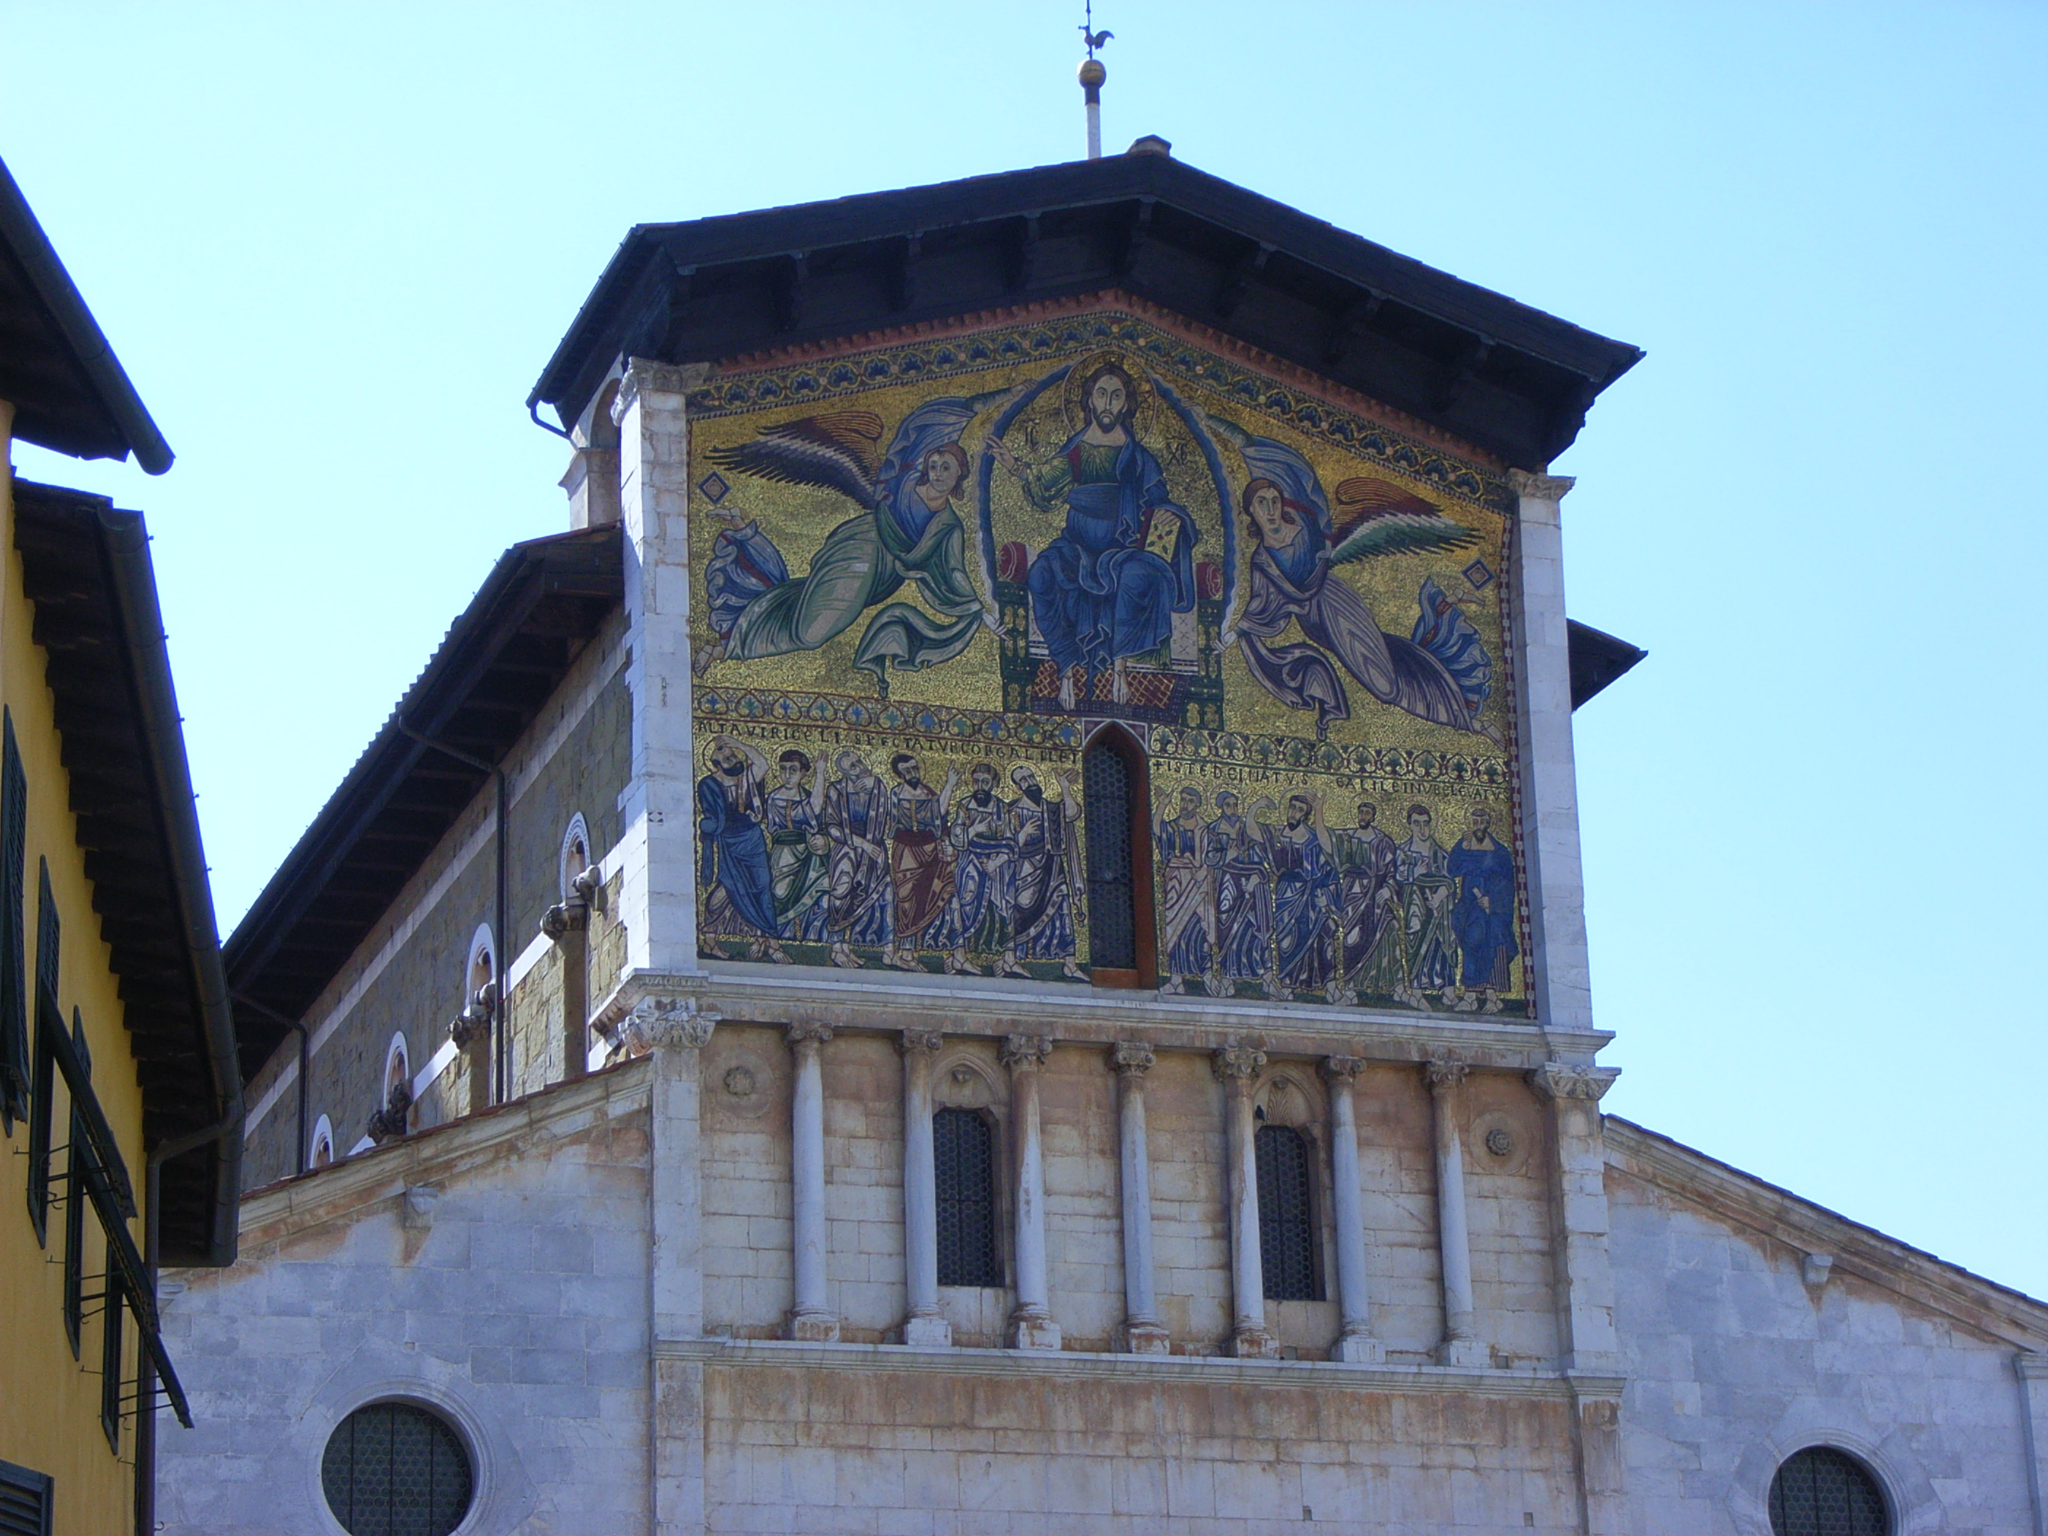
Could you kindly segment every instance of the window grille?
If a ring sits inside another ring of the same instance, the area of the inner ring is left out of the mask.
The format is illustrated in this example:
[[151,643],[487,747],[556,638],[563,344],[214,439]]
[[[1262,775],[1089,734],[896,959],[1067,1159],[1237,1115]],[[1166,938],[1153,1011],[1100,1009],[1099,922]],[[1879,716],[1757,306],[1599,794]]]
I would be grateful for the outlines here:
[[936,1181],[938,1283],[945,1286],[1000,1287],[1004,1282],[997,1241],[994,1131],[988,1120],[976,1111],[948,1107],[934,1114],[933,1128]]
[[472,1471],[467,1453],[453,1430],[436,1415],[411,1404],[381,1403],[358,1409],[338,1426],[328,1442],[322,1464],[322,1486],[333,1515],[352,1536],[448,1536],[462,1521],[472,1498]]
[[1258,1129],[1255,1140],[1259,1208],[1260,1242],[1265,1297],[1277,1300],[1322,1300],[1316,1265],[1309,1152],[1305,1138],[1295,1129],[1267,1124]]
[[123,1380],[123,1290],[112,1265],[108,1263],[102,1312],[101,1421],[110,1448],[118,1454]]
[[1132,851],[1132,790],[1129,767],[1124,757],[1107,743],[1099,742],[1087,750],[1082,761],[1087,843],[1088,915],[1091,965],[1124,970],[1136,969],[1135,911]]
[[[83,1305],[83,1246],[88,1154],[83,1120],[75,1105],[70,1112],[64,1188],[65,1231],[64,1238],[63,1303],[65,1328],[74,1359],[80,1358]],[[75,1049],[89,1074],[91,1062],[78,1009],[74,1007],[72,1034]]]
[[1890,1526],[1882,1493],[1869,1472],[1850,1456],[1828,1447],[1810,1447],[1794,1454],[1780,1467],[1772,1483],[1769,1505],[1773,1536],[1889,1536]]
[[53,1520],[53,1480],[46,1474],[38,1473],[5,1461],[0,1461],[0,1536],[50,1536]]
[[0,713],[0,1118],[11,1136],[14,1119],[27,1116],[31,1084],[26,998],[24,940],[26,795],[25,776],[9,712]]

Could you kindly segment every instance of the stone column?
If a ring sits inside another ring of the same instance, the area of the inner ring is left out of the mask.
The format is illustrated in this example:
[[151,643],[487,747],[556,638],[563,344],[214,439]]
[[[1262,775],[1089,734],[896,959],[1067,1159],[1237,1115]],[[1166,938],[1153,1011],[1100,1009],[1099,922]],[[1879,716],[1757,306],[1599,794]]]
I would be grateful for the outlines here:
[[911,1346],[941,1348],[951,1346],[950,1322],[940,1314],[938,1291],[932,1068],[943,1039],[940,1032],[914,1029],[903,1032],[901,1047],[904,1059],[903,1156],[904,1247],[906,1268],[906,1316],[903,1342]]
[[1455,1057],[1442,1057],[1425,1064],[1426,1077],[1433,1098],[1439,1226],[1445,1333],[1437,1354],[1441,1364],[1480,1368],[1490,1364],[1490,1349],[1476,1334],[1465,1198],[1461,1132],[1462,1086],[1469,1068]]
[[1608,1247],[1609,1224],[1605,1188],[1605,1154],[1599,1100],[1619,1075],[1618,1070],[1550,1062],[1528,1075],[1533,1092],[1550,1109],[1556,1162],[1551,1191],[1551,1224],[1554,1250],[1558,1256],[1564,1370],[1608,1375],[1620,1370],[1614,1319],[1614,1291]]
[[1277,1358],[1279,1345],[1266,1328],[1256,1164],[1253,1092],[1255,1080],[1266,1064],[1265,1052],[1252,1047],[1232,1046],[1214,1052],[1213,1067],[1225,1090],[1229,1204],[1232,1259],[1234,1353],[1241,1358]]
[[628,360],[611,412],[620,432],[620,505],[626,540],[625,597],[630,653],[624,677],[631,696],[631,771],[624,797],[619,918],[626,930],[627,970],[698,975],[696,918],[689,557],[687,391],[705,376],[702,366],[680,369],[636,357]]
[[2048,1355],[2033,1351],[2019,1351],[2014,1358],[2022,1395],[2022,1430],[2025,1437],[2023,1452],[2029,1468],[2035,1536],[2048,1536]]
[[657,1536],[699,1536],[705,1520],[702,1363],[666,1354],[661,1345],[703,1337],[702,1225],[700,1167],[700,1057],[717,1021],[690,998],[646,998],[637,1003],[625,1023],[630,1036],[654,1055],[650,1108],[650,1256],[654,1361],[650,1427],[653,1525]]
[[1355,1079],[1365,1063],[1357,1057],[1331,1056],[1323,1066],[1330,1093],[1333,1201],[1341,1325],[1334,1358],[1355,1363],[1381,1363],[1385,1358],[1384,1345],[1371,1334],[1365,1238],[1355,1100]]
[[1050,1040],[1041,1036],[1014,1035],[1007,1038],[1000,1054],[1011,1076],[1011,1117],[1015,1147],[1014,1182],[1016,1270],[1016,1303],[1010,1319],[1008,1344],[1019,1349],[1059,1350],[1062,1334],[1050,1311],[1043,1199],[1044,1193],[1039,1104],[1039,1075],[1050,1048]]
[[1115,1046],[1110,1059],[1119,1079],[1120,1174],[1126,1313],[1120,1335],[1125,1351],[1136,1354],[1170,1354],[1171,1335],[1158,1316],[1152,1246],[1150,1172],[1146,1133],[1145,1076],[1156,1060],[1151,1047],[1126,1041]]
[[1525,875],[1533,943],[1529,974],[1538,1020],[1550,1031],[1590,1031],[1593,1027],[1585,922],[1572,726],[1568,636],[1563,577],[1560,501],[1575,483],[1571,478],[1510,471],[1509,478],[1519,500],[1511,552],[1512,607],[1521,725],[1519,733]]
[[794,1056],[791,1155],[793,1200],[794,1305],[789,1322],[789,1338],[814,1342],[835,1342],[840,1323],[828,1304],[824,1145],[824,1099],[822,1079],[822,1045],[832,1037],[832,1029],[821,1024],[791,1025],[786,1034]]

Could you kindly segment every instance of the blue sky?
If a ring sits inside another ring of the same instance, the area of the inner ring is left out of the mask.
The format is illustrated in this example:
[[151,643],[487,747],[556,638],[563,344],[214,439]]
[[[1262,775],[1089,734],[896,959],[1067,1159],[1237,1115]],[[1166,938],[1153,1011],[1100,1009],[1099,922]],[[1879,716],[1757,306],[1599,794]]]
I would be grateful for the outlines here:
[[[2026,4],[1239,4],[1106,0],[1105,143],[1156,131],[1195,165],[1648,351],[1555,469],[1581,477],[1565,508],[1572,612],[1649,648],[1650,660],[1577,720],[1597,1007],[1624,1075],[1608,1107],[2002,1282],[2048,1296],[2040,1124],[2048,1086],[2044,958],[2042,471],[2048,9]],[[106,492],[149,515],[223,928],[230,927],[390,709],[505,544],[564,527],[561,444],[524,420],[524,394],[627,227],[1053,162],[1081,152],[1077,19],[1066,4],[133,6],[0,2],[0,148],[181,460],[165,479],[17,447],[19,473]]]

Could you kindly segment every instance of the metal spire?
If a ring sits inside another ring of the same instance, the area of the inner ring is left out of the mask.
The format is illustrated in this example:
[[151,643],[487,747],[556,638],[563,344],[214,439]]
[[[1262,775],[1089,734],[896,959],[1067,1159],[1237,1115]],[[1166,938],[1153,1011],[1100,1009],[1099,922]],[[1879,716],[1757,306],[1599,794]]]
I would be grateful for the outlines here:
[[1084,91],[1087,135],[1087,158],[1093,160],[1101,158],[1100,110],[1100,88],[1106,78],[1106,69],[1094,55],[1114,34],[1108,30],[1094,31],[1092,25],[1092,0],[1084,0],[1084,22],[1081,26],[1088,55],[1079,68],[1078,77]]

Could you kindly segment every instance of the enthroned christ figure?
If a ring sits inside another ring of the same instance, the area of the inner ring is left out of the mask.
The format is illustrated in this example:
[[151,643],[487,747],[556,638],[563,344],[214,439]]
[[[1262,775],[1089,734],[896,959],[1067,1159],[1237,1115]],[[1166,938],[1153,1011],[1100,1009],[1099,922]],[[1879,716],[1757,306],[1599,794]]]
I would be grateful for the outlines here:
[[1116,363],[1103,363],[1083,380],[1080,396],[1086,420],[1053,457],[1041,463],[1024,464],[1000,438],[989,438],[988,452],[1019,480],[1030,503],[1043,514],[1066,508],[1063,529],[1032,562],[1027,582],[1036,625],[1059,672],[1061,709],[1074,710],[1079,682],[1092,697],[1097,676],[1110,672],[1114,702],[1128,702],[1126,662],[1160,648],[1171,636],[1174,614],[1192,611],[1196,595],[1193,549],[1199,536],[1194,519],[1172,499],[1159,459],[1138,439],[1135,425],[1138,388],[1130,373]]

